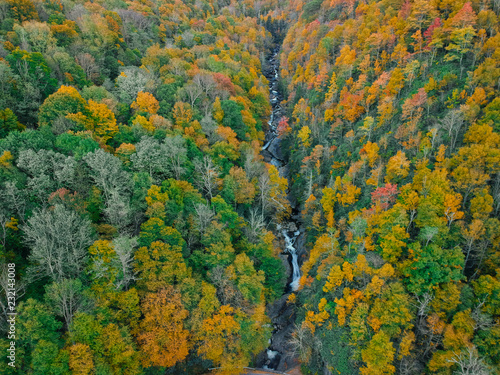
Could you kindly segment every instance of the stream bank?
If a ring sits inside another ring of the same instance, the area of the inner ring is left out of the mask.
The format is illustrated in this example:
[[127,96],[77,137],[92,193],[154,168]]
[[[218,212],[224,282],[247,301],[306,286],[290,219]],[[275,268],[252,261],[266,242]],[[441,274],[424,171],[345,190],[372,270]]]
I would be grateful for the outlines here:
[[[294,330],[295,312],[294,306],[287,303],[289,295],[298,288],[300,277],[300,258],[304,253],[303,248],[304,231],[300,224],[300,217],[297,208],[289,197],[290,204],[292,208],[292,214],[289,219],[277,225],[275,229],[275,235],[282,245],[282,251],[280,257],[287,271],[288,279],[284,294],[278,299],[267,306],[266,311],[273,325],[273,333],[268,348],[257,356],[256,364],[259,368],[283,371],[297,366],[297,360],[294,355],[293,350],[289,342],[291,336]],[[261,154],[266,162],[276,166],[281,177],[289,178],[288,165],[281,151],[281,140],[277,136],[277,128],[280,120],[284,115],[281,105],[283,98],[279,90],[279,48],[275,48],[267,60],[267,64],[264,69],[264,74],[269,82],[269,92],[272,109]]]

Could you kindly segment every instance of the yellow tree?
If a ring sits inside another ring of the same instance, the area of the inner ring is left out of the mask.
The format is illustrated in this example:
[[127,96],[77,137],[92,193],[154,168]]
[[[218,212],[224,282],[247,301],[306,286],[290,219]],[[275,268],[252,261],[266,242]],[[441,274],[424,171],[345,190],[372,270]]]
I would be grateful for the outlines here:
[[405,153],[399,150],[396,155],[390,158],[387,164],[386,171],[385,182],[393,183],[394,182],[398,182],[408,176],[410,163],[406,157]]
[[444,214],[448,222],[448,229],[454,220],[459,220],[463,218],[464,214],[460,209],[460,204],[462,200],[462,196],[458,193],[454,193],[450,194],[446,194],[444,202],[444,210],[445,208]]
[[362,375],[389,375],[394,374],[396,369],[392,364],[395,354],[395,350],[389,336],[382,331],[380,331],[374,335],[366,348],[362,350],[362,358],[366,365],[360,369]]
[[70,347],[69,353],[70,351],[69,364],[70,368],[73,374],[80,375],[88,375],[94,373],[94,365],[92,357],[92,353],[89,346],[85,344],[77,343]]
[[137,95],[136,99],[131,105],[132,109],[138,112],[144,112],[150,115],[153,115],[157,113],[160,107],[158,101],[151,93],[147,92],[140,91]]
[[334,224],[334,205],[336,201],[335,191],[331,188],[326,187],[322,190],[323,196],[321,199],[321,203],[323,208],[324,214],[327,219],[327,227],[332,228]]
[[299,139],[300,138],[302,144],[305,148],[309,147],[310,143],[310,138],[311,131],[309,127],[308,126],[304,126],[299,130],[298,135]]
[[334,189],[338,190],[336,197],[337,201],[342,204],[343,207],[354,204],[361,193],[361,189],[353,184],[349,177],[345,175],[342,179],[340,176],[337,176],[334,186]]
[[189,331],[184,328],[184,320],[188,317],[188,312],[182,305],[180,293],[170,286],[155,293],[148,293],[141,305],[141,310],[144,316],[140,324],[139,332],[136,337],[142,352],[141,360],[143,367],[147,368],[153,366],[170,367],[183,360],[188,355],[190,346]]
[[80,111],[76,113],[71,113],[66,115],[67,118],[83,126],[87,130],[91,131],[105,142],[114,136],[119,131],[114,113],[110,110],[106,104],[96,102],[90,99],[87,106],[86,104],[84,111]]
[[375,163],[379,158],[379,153],[378,155],[379,147],[376,142],[375,144],[369,141],[363,146],[363,147],[360,151],[360,153],[363,160],[365,157],[368,161],[370,167],[374,167]]
[[234,184],[234,192],[235,202],[241,204],[251,204],[255,196],[255,186],[249,181],[247,176],[245,170],[239,167],[232,167],[229,172],[229,176]]
[[[191,276],[191,269],[187,267],[182,256],[182,247],[180,246],[167,244],[160,241],[155,241],[149,247],[142,247],[137,250],[135,254],[136,266],[136,270],[140,275],[140,280],[137,286],[150,291],[156,291],[175,283],[180,283]],[[150,219],[147,223],[153,222],[158,219]],[[170,228],[165,226],[162,232]]]
[[217,313],[203,321],[202,326],[198,334],[198,339],[200,342],[198,349],[198,354],[211,361],[217,366],[230,373],[233,369],[237,374],[239,369],[245,365],[245,359],[239,355],[240,345],[240,338],[238,334],[240,330],[240,325],[235,319],[235,310],[230,306],[224,305],[220,307]]
[[340,67],[340,68],[348,78],[351,76],[353,67],[356,57],[356,53],[355,49],[351,49],[349,45],[346,44],[340,51],[340,56],[336,60],[335,65]]
[[276,210],[277,214],[278,220],[281,220],[289,216],[291,212],[291,208],[287,196],[288,182],[286,178],[280,176],[277,168],[272,165],[268,165],[269,181],[269,190],[268,195],[270,202],[272,206]]
[[39,114],[39,126],[53,125],[54,121],[60,118],[62,118],[69,114],[75,114],[80,112],[87,115],[86,110],[87,104],[85,100],[74,87],[62,85],[58,90],[58,91],[48,97],[40,107]]
[[88,130],[92,130],[96,135],[100,137],[105,141],[111,138],[118,132],[118,128],[116,120],[113,112],[108,108],[106,104],[96,102],[90,99],[88,103],[89,117],[89,126]]

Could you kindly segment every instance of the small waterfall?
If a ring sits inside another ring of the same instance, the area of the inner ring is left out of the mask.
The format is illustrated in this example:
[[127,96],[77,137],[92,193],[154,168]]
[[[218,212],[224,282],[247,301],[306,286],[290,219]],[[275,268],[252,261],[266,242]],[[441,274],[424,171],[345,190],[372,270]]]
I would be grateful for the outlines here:
[[294,232],[292,237],[289,236],[288,232],[284,231],[282,233],[285,239],[285,245],[286,243],[285,251],[292,256],[292,267],[293,271],[292,276],[292,281],[290,284],[290,288],[294,291],[298,290],[300,278],[300,269],[298,263],[298,259],[296,249],[294,245],[297,238],[300,233],[298,230]]
[[281,355],[278,351],[274,351],[269,349],[267,349],[266,353],[268,360],[268,365],[263,365],[263,369],[267,370],[271,370],[275,369],[278,364],[281,357]]
[[[277,167],[281,176],[284,171],[286,174],[286,161],[281,159],[281,147],[277,129],[279,122],[283,115],[280,103],[282,98],[278,89],[279,69],[279,60],[278,55],[279,49],[275,49],[268,61],[272,68],[268,70],[266,76],[269,81],[269,97],[272,109],[268,123],[264,145],[262,151],[267,162]],[[289,314],[284,323],[280,312],[278,316],[280,323],[273,323],[273,335],[268,348],[263,354],[260,364],[262,368],[276,370],[286,362],[286,358],[291,355],[286,350],[283,335],[290,331],[293,326],[293,318]],[[289,220],[276,225],[276,232],[282,233],[285,243],[283,253],[288,255],[290,266],[292,270],[289,285],[285,290],[283,297],[298,290],[301,275],[298,260],[298,252],[296,246],[297,239],[301,233],[297,230],[298,224],[294,218],[290,218]],[[286,310],[286,297],[283,303],[283,311]],[[274,341],[275,337],[280,343],[277,348]]]

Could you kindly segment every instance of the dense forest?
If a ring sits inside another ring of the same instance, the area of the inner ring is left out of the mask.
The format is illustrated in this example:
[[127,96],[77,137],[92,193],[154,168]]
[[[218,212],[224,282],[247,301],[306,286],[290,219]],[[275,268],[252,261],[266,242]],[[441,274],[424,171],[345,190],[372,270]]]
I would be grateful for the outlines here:
[[[274,333],[268,308],[284,297],[295,329],[288,339],[293,351],[281,354],[298,358],[303,374],[383,375],[398,374],[500,375],[500,1],[456,0],[292,0],[288,1],[184,0],[0,0],[0,346],[3,358],[0,374],[240,374],[245,366],[257,366]],[[265,161],[261,153],[271,123],[270,83],[265,74],[270,54],[278,49],[280,103],[283,113],[277,129],[285,169]],[[290,290],[281,224],[294,216],[301,228],[301,280],[297,291]],[[9,338],[11,311],[15,311],[15,339]],[[6,358],[15,340],[15,366]],[[15,290],[15,309],[7,296]]]
[[307,373],[350,374],[498,374],[500,370],[500,158],[500,43],[498,2],[438,1],[310,1],[291,4],[299,18],[290,27],[282,45],[281,72],[290,116],[282,122],[281,132],[293,173],[292,193],[300,205],[302,220],[307,229],[309,256],[302,267],[301,291],[289,300],[299,308],[295,343]]

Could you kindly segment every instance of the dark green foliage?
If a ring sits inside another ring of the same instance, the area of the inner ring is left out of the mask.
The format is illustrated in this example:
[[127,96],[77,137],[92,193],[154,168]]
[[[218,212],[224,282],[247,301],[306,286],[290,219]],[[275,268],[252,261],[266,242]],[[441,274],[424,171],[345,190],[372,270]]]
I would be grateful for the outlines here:
[[356,369],[353,365],[350,360],[352,354],[352,350],[348,340],[348,329],[336,328],[332,330],[321,329],[318,336],[320,337],[322,343],[320,351],[322,356],[327,362],[329,367],[336,369],[338,374],[347,375],[353,375],[358,373]]
[[221,103],[222,110],[224,111],[223,125],[232,128],[235,132],[240,140],[246,140],[249,138],[247,137],[248,127],[244,124],[241,112],[243,106],[231,100],[222,100]]
[[[51,77],[51,70],[42,54],[38,52],[27,52],[18,48],[6,57],[6,59],[16,74],[23,76],[27,73],[31,84],[36,84],[36,88],[39,88],[44,98],[51,94],[55,89],[57,84],[56,80]],[[25,68],[25,62],[26,64],[26,71]]]
[[17,157],[19,151],[31,149],[35,151],[42,149],[48,150],[53,148],[53,143],[55,137],[49,129],[45,129],[38,131],[30,129],[22,132],[16,131],[11,131],[6,138],[0,140],[0,150],[2,153],[7,150],[11,152],[14,157]]
[[403,270],[407,287],[410,292],[420,296],[437,284],[461,280],[463,276],[461,271],[464,265],[464,256],[459,248],[445,250],[434,244],[430,244],[424,247],[417,243],[413,243],[408,246],[412,252],[414,261],[410,262]]
[[309,22],[317,15],[315,14],[321,7],[322,2],[323,4],[323,0],[313,0],[305,3],[303,7],[303,12],[301,17],[307,22]]
[[55,144],[56,148],[65,154],[74,156],[78,160],[82,158],[86,154],[94,151],[99,148],[99,144],[94,140],[89,137],[82,136],[78,136],[73,134],[67,133],[63,133],[56,137]]
[[4,110],[0,110],[0,138],[6,137],[9,132],[15,130],[23,130],[24,126],[18,122],[17,117],[9,108]]
[[160,85],[157,91],[156,97],[160,103],[160,107],[159,114],[165,117],[171,117],[171,111],[176,101],[175,95],[179,87],[183,87],[184,81],[180,76],[174,76],[175,80],[174,83]]

